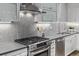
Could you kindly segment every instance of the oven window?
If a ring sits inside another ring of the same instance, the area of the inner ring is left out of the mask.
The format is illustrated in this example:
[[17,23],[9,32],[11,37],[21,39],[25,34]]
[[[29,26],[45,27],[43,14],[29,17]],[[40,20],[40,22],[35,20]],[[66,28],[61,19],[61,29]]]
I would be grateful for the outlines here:
[[46,51],[44,51],[38,54],[34,55],[35,56],[48,56],[49,54],[47,49]]

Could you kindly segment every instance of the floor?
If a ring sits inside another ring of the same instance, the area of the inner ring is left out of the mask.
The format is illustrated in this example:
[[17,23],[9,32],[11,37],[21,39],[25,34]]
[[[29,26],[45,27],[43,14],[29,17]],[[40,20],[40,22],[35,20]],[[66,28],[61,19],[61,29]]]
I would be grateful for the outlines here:
[[79,51],[75,51],[73,52],[68,56],[79,56]]

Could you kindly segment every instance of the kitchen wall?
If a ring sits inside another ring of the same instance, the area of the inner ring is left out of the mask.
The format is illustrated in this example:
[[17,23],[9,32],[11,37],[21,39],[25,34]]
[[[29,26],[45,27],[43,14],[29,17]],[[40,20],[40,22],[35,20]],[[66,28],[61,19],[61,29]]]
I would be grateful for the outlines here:
[[[65,3],[66,4],[62,3],[58,3],[57,6],[57,22],[52,22],[50,23],[52,28],[50,30],[50,27],[48,31],[47,28],[45,31],[46,35],[51,35],[52,37],[52,35],[60,32],[64,32],[66,27],[66,23],[65,23],[67,20],[67,4]],[[40,21],[42,19],[40,15],[38,15],[36,19]]]
[[[28,17],[20,17],[19,26],[18,27],[19,27],[19,32],[18,33],[19,33],[19,38],[28,37],[28,36],[35,36],[35,35],[38,35],[39,37],[40,33],[37,31],[37,29],[35,29],[35,27],[34,27],[36,25],[34,24],[34,18],[32,17],[32,18],[28,18]],[[49,34],[51,36],[59,32],[61,32],[64,31],[65,26],[64,26],[65,23],[61,23],[62,21],[65,21],[66,20],[66,13],[68,13],[66,12],[66,4],[60,4],[60,6],[57,6],[62,9],[56,9],[60,11],[57,11],[58,12],[57,14],[59,15],[57,17],[59,17],[59,18],[57,18],[57,22],[52,22],[52,23],[50,23],[51,24],[51,28],[44,30],[45,33],[48,36]],[[41,15],[38,15],[37,18],[35,20],[37,19],[37,20],[41,20],[42,18],[41,18]],[[62,20],[61,22],[60,20]],[[59,21],[58,21],[59,20]],[[60,21],[60,22],[59,21]]]
[[57,6],[57,16],[58,28],[58,32],[62,32],[66,31],[66,27],[67,17],[67,3],[58,3]]
[[[17,31],[18,31],[17,26],[17,24],[16,23],[12,23],[4,24],[6,23],[2,24],[0,22],[0,41],[6,42],[7,41],[12,41],[17,38],[18,38]],[[1,6],[0,13],[0,17],[1,21],[7,21],[16,20],[16,4],[12,4],[11,2],[11,4],[5,3],[0,3],[0,8]]]
[[[10,41],[11,40],[12,41],[16,39],[29,37],[30,36],[36,36],[38,33],[36,29],[35,28],[34,17],[30,17],[30,18],[25,16],[24,17],[20,17],[20,20],[17,22],[16,22],[9,24],[0,24],[0,40],[1,40],[5,41],[3,40]],[[52,35],[58,33],[60,31],[59,27],[59,25],[61,29],[62,28],[64,29],[64,27],[60,26],[63,25],[57,22],[56,24],[55,22],[53,23],[52,21],[51,26],[53,28],[48,29],[50,30],[45,30],[46,35]],[[59,15],[59,17],[59,18],[63,20],[65,18],[66,19],[66,15],[63,16],[64,17],[64,18],[60,18],[63,17],[61,16],[60,15],[67,13],[66,12],[65,10],[64,7],[66,5],[62,4],[62,8],[61,6],[62,10],[61,8],[62,12],[63,13],[60,13],[58,13]],[[36,18],[39,19],[41,19],[41,17]],[[61,30],[61,31],[62,31],[63,30]],[[62,11],[63,8],[64,10],[63,9]]]
[[[17,37],[17,33],[16,24],[10,24],[12,23],[6,24],[5,23],[3,24],[0,23],[0,41],[4,41],[5,40],[6,41],[10,40],[8,41],[16,39]],[[16,3],[14,6],[14,4],[0,3],[0,8],[1,6],[0,11],[0,22],[3,21],[15,20],[16,18]]]
[[0,24],[0,41],[11,41],[17,38],[17,33],[16,24]]
[[20,20],[17,25],[18,25],[18,37],[21,38],[25,38],[31,36],[36,36],[37,35],[37,31],[35,27],[34,18],[35,17],[31,17],[23,16],[25,17],[20,17]]
[[[74,26],[77,32],[78,31],[79,33],[79,3],[69,3],[67,6],[68,11],[67,9],[68,12],[68,14],[67,18],[68,16],[68,21],[72,22],[76,22],[74,23],[78,25],[76,26]],[[76,44],[79,45],[79,41],[78,43],[79,39],[77,39],[77,42]],[[77,46],[76,45],[76,49],[79,50],[79,47]],[[77,34],[77,38],[79,37]]]
[[[79,3],[68,3],[67,5],[67,9],[68,15],[67,15],[69,23],[70,22],[76,22],[74,23],[79,24]],[[75,30],[79,31],[79,25],[78,25],[74,27],[77,29]]]
[[16,39],[30,37],[28,36],[33,36],[37,34],[36,31],[34,23],[33,17],[29,18],[25,16],[26,17],[20,17],[20,20],[17,22],[16,22],[9,24],[0,24],[0,41],[4,41],[4,40],[8,41],[12,41]]

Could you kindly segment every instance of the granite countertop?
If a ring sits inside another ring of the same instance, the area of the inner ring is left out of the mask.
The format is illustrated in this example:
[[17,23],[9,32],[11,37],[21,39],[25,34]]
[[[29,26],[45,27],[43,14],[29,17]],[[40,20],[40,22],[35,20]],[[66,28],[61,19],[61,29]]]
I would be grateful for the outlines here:
[[0,41],[0,55],[2,55],[12,52],[26,48],[26,46],[15,42],[13,41]]
[[73,32],[71,33],[60,34],[55,34],[51,36],[46,36],[46,38],[49,38],[51,40],[55,40],[59,38],[64,37],[70,36],[75,34],[79,34],[79,32]]

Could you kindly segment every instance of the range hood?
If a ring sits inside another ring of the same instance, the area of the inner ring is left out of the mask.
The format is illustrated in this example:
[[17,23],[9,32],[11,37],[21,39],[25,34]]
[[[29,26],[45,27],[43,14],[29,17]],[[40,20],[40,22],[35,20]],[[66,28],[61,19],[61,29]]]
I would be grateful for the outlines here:
[[47,13],[43,11],[40,11],[38,7],[34,4],[32,3],[21,3],[20,6],[20,11],[24,11],[24,13],[30,12],[34,15],[41,13]]

